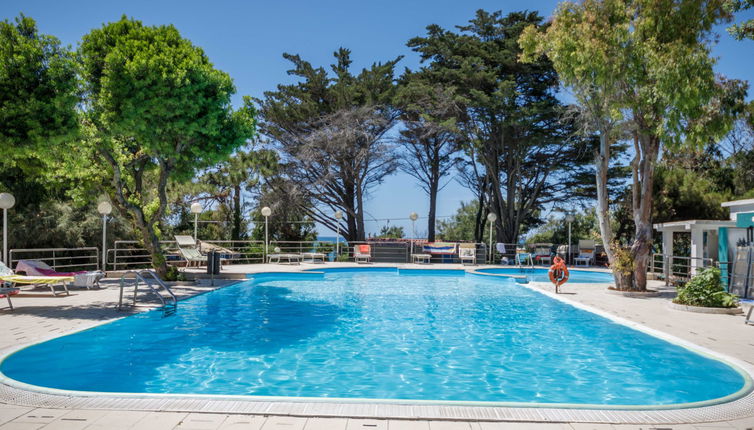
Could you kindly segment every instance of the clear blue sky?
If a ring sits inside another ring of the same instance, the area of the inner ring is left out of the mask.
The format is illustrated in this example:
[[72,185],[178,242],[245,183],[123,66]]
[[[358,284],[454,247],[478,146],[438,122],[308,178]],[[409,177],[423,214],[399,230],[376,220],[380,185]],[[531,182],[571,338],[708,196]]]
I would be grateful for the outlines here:
[[[316,65],[330,65],[333,51],[341,46],[351,49],[355,68],[365,67],[376,61],[384,61],[403,54],[406,58],[399,64],[399,71],[405,67],[416,68],[419,60],[404,44],[412,37],[424,34],[426,25],[435,23],[447,28],[466,23],[477,9],[512,11],[521,9],[538,10],[545,18],[550,15],[558,2],[550,0],[506,1],[468,1],[446,0],[398,1],[336,1],[332,0],[248,1],[141,0],[121,1],[93,0],[77,1],[3,0],[0,4],[0,17],[10,20],[22,12],[36,20],[42,32],[57,36],[66,44],[76,46],[82,35],[106,22],[117,20],[123,14],[139,19],[149,25],[174,24],[185,37],[204,49],[215,66],[231,75],[238,89],[237,102],[241,95],[261,96],[264,91],[274,89],[277,84],[291,81],[285,72],[290,66],[281,56],[282,52],[296,53]],[[426,217],[428,200],[412,178],[403,174],[396,174],[385,181],[368,200],[368,213],[375,218],[406,218],[411,211],[416,211],[422,219]],[[754,41],[736,42],[723,32],[714,54],[720,57],[718,71],[728,77],[754,81]],[[471,200],[472,194],[452,181],[439,195],[437,215],[452,215],[462,201]],[[377,232],[385,221],[367,223],[369,232]],[[420,220],[416,226],[420,235],[426,233],[426,224]],[[390,223],[404,225],[410,231],[408,221],[394,221]],[[754,13],[748,11],[741,19],[754,17]]]

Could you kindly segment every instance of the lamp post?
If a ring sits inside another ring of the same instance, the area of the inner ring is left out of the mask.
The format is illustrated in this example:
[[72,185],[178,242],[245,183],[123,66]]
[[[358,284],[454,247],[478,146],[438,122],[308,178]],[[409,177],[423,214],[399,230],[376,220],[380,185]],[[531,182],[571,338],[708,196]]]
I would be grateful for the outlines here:
[[489,237],[490,243],[490,264],[494,264],[494,260],[493,237],[493,230],[494,224],[497,218],[496,214],[492,212],[490,212],[487,217],[487,218],[490,223],[490,239]]
[[418,218],[418,214],[415,212],[411,212],[409,216],[409,217],[412,222],[412,230],[411,249],[411,253],[413,256],[414,248],[414,242],[416,238],[416,236],[415,223]]
[[265,218],[265,262],[267,257],[268,251],[268,219],[272,212],[270,208],[266,206],[261,209],[261,213]]
[[13,195],[9,193],[0,193],[0,208],[3,209],[3,252],[2,256],[3,258],[3,262],[10,268],[10,264],[8,260],[7,237],[7,210],[11,208],[15,205],[15,199]]
[[112,205],[106,201],[101,201],[97,207],[97,211],[101,214],[103,218],[102,239],[102,270],[106,272],[106,258],[107,254],[106,241],[106,235],[107,217],[112,211]]
[[334,213],[334,218],[335,216],[337,226],[336,227],[336,249],[335,260],[338,261],[339,253],[339,246],[340,228],[340,224],[342,217],[343,219],[343,215],[342,211],[339,210]]
[[197,241],[198,239],[198,215],[202,212],[202,208],[203,209],[201,204],[197,202],[193,203],[190,208],[190,212],[194,214],[195,215],[194,224],[194,240]]
[[575,219],[574,215],[572,213],[568,212],[565,217],[565,220],[568,224],[568,246],[566,256],[566,262],[568,263],[570,259],[571,251],[571,227],[572,223]]

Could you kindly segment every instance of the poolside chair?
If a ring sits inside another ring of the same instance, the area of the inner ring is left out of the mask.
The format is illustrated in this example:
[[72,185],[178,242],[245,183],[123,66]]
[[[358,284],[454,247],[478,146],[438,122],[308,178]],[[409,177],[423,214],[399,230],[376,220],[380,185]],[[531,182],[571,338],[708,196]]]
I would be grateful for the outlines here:
[[575,265],[581,265],[578,263],[583,263],[583,265],[588,266],[594,264],[596,245],[595,241],[591,240],[579,240],[579,254],[574,260]]
[[[501,256],[500,264],[504,264],[506,265],[511,264],[511,260],[507,257],[508,252],[505,243],[496,243],[496,250]],[[493,253],[493,258],[494,256],[494,251]]]
[[99,270],[95,271],[59,272],[52,268],[43,261],[35,260],[19,260],[15,269],[17,273],[23,273],[28,276],[74,276],[72,286],[77,287],[84,287],[88,289],[95,287],[99,288],[99,281],[105,277],[105,273]]
[[355,246],[354,251],[354,258],[355,262],[360,263],[367,263],[371,262],[371,246],[367,244],[361,244]]
[[458,254],[461,263],[465,265],[468,262],[473,265],[476,265],[476,244],[467,244],[463,243],[459,245]]
[[198,267],[207,264],[207,255],[202,255],[197,246],[196,242],[192,236],[184,235],[175,235],[174,237],[179,249],[179,251],[183,257],[187,262],[187,268],[194,264]]
[[[56,296],[55,285],[62,285],[67,295],[69,295],[67,284],[74,282],[74,276],[36,276],[20,275],[15,273],[1,262],[0,263],[0,284],[7,283],[11,284],[10,290],[18,290],[17,285],[47,285],[50,289],[53,295]],[[14,295],[19,293],[17,292],[8,291],[8,296],[6,296],[10,302],[9,295]]]
[[544,264],[551,264],[552,260],[552,255],[551,248],[552,244],[535,244],[534,255],[534,261]]
[[280,253],[279,251],[272,254],[268,254],[267,258],[267,262],[270,263],[284,264],[283,261],[284,260],[289,264],[300,264],[302,258],[302,254],[286,253]]

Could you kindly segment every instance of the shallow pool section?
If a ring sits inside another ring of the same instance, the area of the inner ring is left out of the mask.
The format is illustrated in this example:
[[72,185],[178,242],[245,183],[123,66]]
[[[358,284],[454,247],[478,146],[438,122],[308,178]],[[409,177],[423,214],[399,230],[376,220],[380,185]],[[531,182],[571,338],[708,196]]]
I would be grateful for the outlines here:
[[747,387],[745,377],[728,365],[533,291],[509,278],[472,275],[459,271],[410,271],[400,274],[395,268],[300,274],[270,274],[180,302],[176,315],[165,317],[158,310],[140,314],[23,349],[5,360],[0,368],[7,377],[29,384],[60,389],[109,392],[166,393],[491,402],[559,403],[609,405],[666,405],[719,399]]
[[[539,282],[550,282],[548,274],[549,269],[545,268],[528,268],[504,267],[502,268],[479,269],[475,272],[489,274],[506,275],[525,276],[528,281]],[[606,272],[574,269],[570,269],[569,283],[614,283],[613,274]]]

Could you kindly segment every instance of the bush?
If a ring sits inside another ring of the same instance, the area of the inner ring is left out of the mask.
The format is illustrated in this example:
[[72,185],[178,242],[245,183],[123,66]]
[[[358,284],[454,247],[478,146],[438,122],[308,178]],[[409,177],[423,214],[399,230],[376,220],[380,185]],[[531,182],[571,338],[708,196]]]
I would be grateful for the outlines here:
[[178,281],[178,277],[180,274],[177,267],[168,265],[168,270],[166,274],[165,272],[165,279],[162,280],[165,281],[169,281],[167,282]]
[[674,299],[674,303],[692,306],[727,308],[735,307],[738,303],[737,297],[726,292],[722,286],[720,270],[717,268],[708,268],[698,272],[692,279],[683,286],[678,288],[678,296]]

